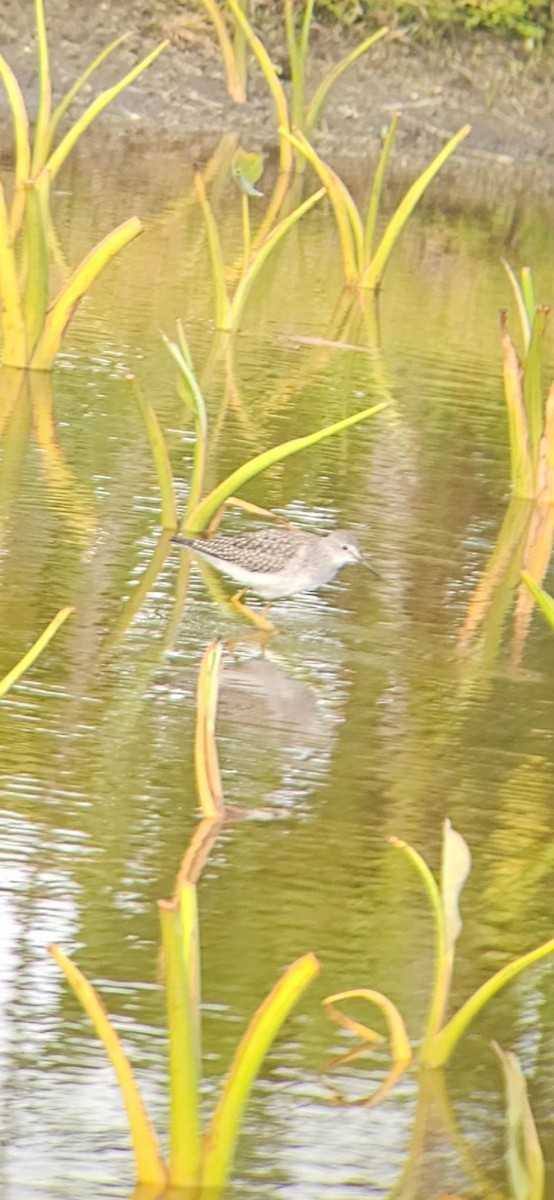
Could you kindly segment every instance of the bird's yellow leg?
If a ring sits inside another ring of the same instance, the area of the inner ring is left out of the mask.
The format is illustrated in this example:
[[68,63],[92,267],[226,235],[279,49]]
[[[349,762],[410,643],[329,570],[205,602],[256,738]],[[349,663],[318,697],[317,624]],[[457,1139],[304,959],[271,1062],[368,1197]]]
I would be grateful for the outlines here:
[[268,519],[284,525],[291,530],[293,527],[290,522],[280,515],[264,508],[236,497],[229,497],[219,508],[210,522],[206,530],[206,535],[209,539],[217,531],[225,510],[228,507],[238,508],[243,511],[255,515],[262,516]]
[[242,603],[242,597],[245,595],[246,589],[242,589],[231,597],[230,603],[235,610],[245,617],[261,631],[270,634],[276,632],[276,628],[269,620],[266,614],[269,610],[270,605],[266,604],[262,613],[257,613],[247,605]]

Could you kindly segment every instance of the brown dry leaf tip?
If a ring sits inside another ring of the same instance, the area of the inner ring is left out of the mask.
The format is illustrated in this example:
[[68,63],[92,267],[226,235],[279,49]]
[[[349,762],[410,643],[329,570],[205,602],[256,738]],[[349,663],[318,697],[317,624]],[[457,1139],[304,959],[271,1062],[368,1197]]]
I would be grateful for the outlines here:
[[387,838],[388,843],[392,846],[396,848],[405,848],[408,844],[405,840],[392,835]]

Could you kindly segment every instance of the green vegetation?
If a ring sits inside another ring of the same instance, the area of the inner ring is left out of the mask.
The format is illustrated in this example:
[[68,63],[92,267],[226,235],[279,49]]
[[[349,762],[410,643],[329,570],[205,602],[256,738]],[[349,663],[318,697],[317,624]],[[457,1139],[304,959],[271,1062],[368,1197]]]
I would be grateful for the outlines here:
[[507,327],[506,313],[502,312],[502,342],[504,387],[508,416],[510,444],[512,485],[515,495],[548,503],[554,502],[554,382],[545,400],[542,388],[544,349],[544,338],[549,308],[536,304],[532,278],[529,268],[522,269],[520,285],[509,265],[505,263],[518,308],[524,350],[522,362],[517,354]]
[[[247,44],[256,58],[273,97],[279,126],[289,129],[292,125],[306,133],[310,132],[319,120],[330,91],[342,74],[361,56],[389,32],[386,27],[372,33],[328,71],[316,89],[311,100],[307,103],[305,95],[305,83],[310,31],[314,9],[314,0],[307,0],[298,31],[294,0],[284,0],[285,26],[292,94],[291,117],[286,93],[276,69],[263,43],[255,32],[249,18],[249,0],[227,0],[227,8],[232,16],[234,30],[232,37],[227,28],[223,8],[214,0],[201,0],[214,25],[221,50],[229,95],[238,102],[245,102],[247,81],[246,50]],[[292,157],[286,144],[281,141],[281,168],[286,171],[292,169]]]
[[552,17],[551,6],[548,0],[539,0],[533,3],[528,0],[421,0],[400,0],[397,4],[390,0],[318,0],[317,9],[346,24],[352,24],[363,18],[384,19],[396,19],[399,24],[416,27],[423,31],[435,29],[439,32],[447,32],[454,28],[463,28],[469,31],[478,28],[490,29],[505,35],[512,35],[541,42],[552,32]]
[[[422,856],[404,841],[393,837],[390,843],[406,854],[418,872],[429,900],[435,928],[435,961],[434,980],[427,1022],[418,1056],[418,1063],[425,1068],[440,1068],[448,1062],[469,1025],[503,987],[529,966],[554,952],[554,938],[509,963],[498,971],[471,996],[454,1015],[447,1019],[447,1011],[453,973],[456,943],[462,928],[459,907],[460,896],[471,869],[471,856],[465,840],[446,819],[444,826],[440,887]],[[388,1078],[379,1090],[380,1099],[412,1062],[413,1052],[403,1017],[390,999],[369,988],[347,990],[327,997],[324,1003],[333,1019],[371,1045],[380,1035],[345,1016],[336,1006],[346,1000],[364,999],[379,1008],[387,1021],[391,1043],[392,1067]]]
[[295,960],[256,1011],[236,1050],[216,1107],[204,1136],[201,1130],[201,977],[197,895],[197,882],[203,866],[227,816],[218,765],[215,728],[222,648],[218,641],[207,647],[201,664],[198,683],[195,758],[197,785],[203,817],[183,858],[173,900],[159,902],[163,946],[169,1041],[170,1143],[169,1163],[164,1162],[130,1065],[119,1038],[96,991],[71,960],[55,945],[50,950],[93,1024],[114,1069],[127,1112],[138,1181],[187,1190],[199,1200],[218,1200],[229,1176],[237,1139],[250,1093],[266,1055],[290,1011],[319,970],[318,960],[308,953]]
[[[287,441],[262,452],[244,463],[207,494],[203,496],[204,478],[208,449],[208,424],[206,406],[194,369],[194,365],[183,331],[179,326],[179,343],[164,340],[179,369],[179,391],[184,403],[194,416],[196,439],[195,454],[187,508],[181,527],[183,532],[200,533],[218,523],[225,505],[234,500],[235,495],[245,484],[270,467],[302,451],[375,415],[386,407],[384,403],[379,403],[305,436]],[[153,452],[162,499],[162,522],[166,528],[175,529],[177,524],[173,477],[162,434],[153,408],[139,396],[139,401]]]
[[[215,316],[217,328],[223,331],[232,332],[238,328],[243,310],[250,291],[267,259],[283,238],[301,217],[311,209],[325,194],[325,189],[321,188],[299,205],[276,225],[268,225],[267,218],[253,245],[251,237],[250,196],[256,193],[248,183],[239,166],[239,185],[241,189],[243,248],[240,272],[233,296],[229,296],[222,246],[216,222],[206,192],[203,178],[198,171],[195,176],[195,184],[205,223],[215,291]],[[283,193],[278,183],[277,194],[280,198]]]
[[104,108],[150,65],[164,48],[164,42],[147,56],[118,83],[96,97],[60,140],[54,144],[59,124],[78,93],[86,87],[92,74],[123,41],[120,37],[104,50],[89,66],[53,111],[48,48],[44,15],[43,0],[36,0],[36,22],[39,53],[39,103],[33,141],[29,131],[29,118],[20,85],[6,60],[0,54],[0,76],[5,88],[13,120],[15,147],[15,168],[12,200],[9,209],[0,184],[0,297],[2,305],[2,358],[4,366],[50,370],[60,347],[64,333],[77,305],[104,267],[143,230],[137,217],[131,218],[107,235],[85,258],[62,285],[56,296],[50,296],[51,259],[55,242],[50,213],[50,186],[79,138]]
[[395,136],[399,118],[395,116],[386,135],[374,178],[365,220],[360,213],[351,194],[336,172],[324,161],[299,130],[292,133],[282,127],[280,132],[307,160],[325,185],[334,213],[339,233],[343,260],[345,281],[348,286],[375,289],[380,286],[385,268],[396,243],[407,221],[435,175],[472,128],[467,124],[447,143],[433,161],[409,188],[387,225],[376,247],[375,242],[381,195],[387,165]]

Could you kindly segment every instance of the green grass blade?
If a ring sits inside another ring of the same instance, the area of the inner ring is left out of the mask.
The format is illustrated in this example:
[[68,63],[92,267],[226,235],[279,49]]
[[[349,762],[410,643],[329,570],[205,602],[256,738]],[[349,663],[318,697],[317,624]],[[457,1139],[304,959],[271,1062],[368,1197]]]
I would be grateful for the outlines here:
[[178,324],[180,345],[175,344],[162,334],[165,344],[176,362],[182,377],[179,393],[185,403],[191,398],[195,421],[195,440],[193,466],[189,490],[185,522],[189,513],[193,511],[199,503],[203,489],[207,452],[208,423],[206,406],[204,397],[194,371],[192,360],[182,327]]
[[226,286],[223,253],[216,220],[207,196],[203,179],[198,171],[195,175],[195,187],[202,210],[206,229],[215,291],[216,313],[216,325],[220,329],[229,331],[232,327],[231,308]]
[[101,65],[131,34],[127,32],[119,36],[109,45],[103,49],[97,57],[93,60],[68,91],[57,106],[52,115],[45,147],[45,158],[49,154],[56,129],[67,111],[78,94],[85,86],[93,74]]
[[532,326],[535,316],[537,306],[535,298],[534,288],[531,269],[528,267],[523,267],[521,271],[521,291],[529,324]]
[[507,410],[511,467],[511,480],[514,493],[519,496],[529,498],[534,496],[534,480],[529,441],[528,422],[523,396],[523,374],[520,362],[507,327],[505,311],[501,311],[501,330],[504,392]]
[[6,60],[0,54],[0,75],[6,91],[13,121],[15,148],[15,167],[14,192],[10,217],[10,233],[14,239],[20,227],[24,209],[25,199],[24,185],[31,173],[31,153],[29,137],[29,123],[24,98],[15,75]]
[[161,494],[161,519],[163,528],[172,530],[176,530],[178,526],[178,519],[173,476],[167,446],[156,414],[151,404],[145,400],[139,388],[133,379],[133,389],[135,397],[143,418],[154,461]]
[[259,454],[237,469],[205,497],[191,514],[188,521],[188,528],[201,532],[226,500],[236,493],[246,483],[273,465],[284,460],[288,457],[312,446],[325,439],[367,419],[381,411],[387,406],[383,403],[379,403],[371,407],[308,435],[287,441]]
[[[285,24],[290,67],[290,75],[292,83],[292,120],[294,125],[303,128],[304,122],[304,93],[305,85],[304,62],[301,52],[299,40],[297,40],[294,7],[293,0],[285,0]],[[310,0],[312,9],[314,0]]]
[[309,38],[315,0],[306,0],[302,22],[299,44],[301,58],[305,62],[307,55]]
[[512,1052],[503,1051],[497,1043],[493,1042],[493,1047],[500,1060],[504,1076],[507,1106],[507,1158],[511,1179],[514,1200],[543,1200],[544,1194],[545,1170],[544,1160],[528,1096],[526,1081],[516,1055]]
[[536,602],[550,626],[554,629],[554,599],[544,590],[538,585],[532,576],[526,569],[521,572],[521,578],[532,594]]
[[215,1200],[221,1195],[229,1174],[239,1131],[252,1086],[267,1053],[285,1020],[302,993],[319,971],[320,965],[313,954],[305,954],[289,967],[257,1011],[239,1045],[205,1140],[201,1196],[202,1200]]
[[26,269],[23,309],[26,328],[27,355],[31,356],[44,324],[48,303],[49,273],[49,264],[47,240],[45,224],[45,201],[49,183],[43,177],[41,181],[31,181],[27,184],[24,225],[24,246]]
[[451,138],[431,163],[411,186],[394,213],[377,248],[373,259],[364,272],[362,286],[375,289],[379,286],[390,255],[408,219],[432,180],[453,152],[470,131],[471,125],[466,125]]
[[554,937],[537,948],[509,963],[483,984],[465,1003],[437,1035],[427,1049],[424,1058],[422,1053],[422,1060],[425,1065],[432,1067],[443,1066],[451,1056],[464,1032],[485,1005],[508,983],[529,966],[554,952]]
[[543,433],[545,413],[542,385],[544,338],[548,309],[539,305],[537,309],[531,332],[531,337],[523,368],[523,394],[527,418],[532,469],[535,477],[539,459],[540,441]]
[[49,62],[48,46],[45,22],[43,0],[35,0],[36,23],[39,66],[39,97],[32,158],[32,171],[33,175],[37,174],[43,166],[45,161],[48,143],[48,133],[51,116],[52,95]]
[[231,326],[233,330],[237,328],[249,292],[267,259],[277,245],[294,224],[318,202],[326,194],[326,188],[321,188],[301,204],[272,230],[252,260],[248,269],[238,284],[235,294],[231,303]]
[[507,260],[502,257],[501,261],[508,276],[516,303],[521,326],[525,352],[527,352],[531,336],[531,329],[534,319],[535,311],[534,307],[530,316],[529,315],[521,287],[513,270]]
[[[254,32],[249,22],[236,0],[227,0],[229,6],[237,23],[243,31],[246,38],[257,59],[272,96],[277,116],[277,123],[280,128],[288,130],[290,126],[288,105],[285,92],[280,82],[272,62],[263,44]],[[280,170],[289,173],[293,170],[293,157],[291,147],[281,135],[280,140]]]
[[324,104],[331,89],[344,72],[371,47],[389,33],[388,27],[383,27],[365,39],[348,54],[329,70],[318,86],[311,100],[306,112],[304,128],[306,133],[310,133],[318,121]]
[[281,128],[280,133],[304,156],[316,172],[327,190],[334,212],[340,239],[346,284],[351,285],[359,282],[363,261],[363,244],[364,236],[362,222],[353,198],[341,179],[321,158],[301,132],[291,133]]
[[36,369],[49,370],[58,351],[66,328],[77,305],[100,273],[116,254],[141,233],[143,228],[138,218],[133,217],[119,226],[98,243],[88,254],[64,286],[49,309],[42,333],[31,358],[30,365]]
[[162,1184],[167,1180],[166,1170],[160,1155],[156,1137],[147,1115],[130,1065],[117,1034],[112,1025],[102,1001],[88,980],[68,957],[54,944],[48,948],[54,959],[65,975],[73,991],[90,1019],[114,1069],[126,1108],[136,1161],[137,1176],[140,1182]]
[[26,337],[24,316],[20,294],[17,269],[3,187],[0,182],[0,295],[2,314],[2,365],[21,368],[27,366],[26,351]]
[[64,622],[75,610],[72,606],[67,606],[60,610],[29,650],[19,661],[0,681],[0,698],[4,697],[11,688],[29,668],[39,656]]
[[418,852],[406,842],[395,837],[389,839],[391,845],[402,850],[409,858],[419,874],[430,901],[435,927],[435,966],[432,998],[423,1043],[424,1049],[436,1035],[442,1024],[448,998],[449,973],[447,977],[446,962],[447,951],[446,942],[446,931],[443,905],[440,891],[436,881],[426,862]]
[[214,26],[222,57],[225,71],[228,94],[235,102],[244,103],[246,99],[245,73],[241,73],[240,64],[237,60],[236,48],[229,34],[223,17],[215,0],[201,0]]
[[374,178],[367,212],[364,235],[364,250],[363,255],[365,264],[369,264],[373,251],[381,194],[389,158],[393,146],[400,117],[397,112],[393,117],[383,144]]
[[148,55],[143,59],[120,81],[100,94],[77,120],[49,157],[46,165],[50,174],[51,180],[55,177],[76,143],[82,135],[99,114],[155,60],[168,44],[167,40],[160,44]]
[[[165,963],[169,1042],[170,1101],[170,1184],[177,1188],[197,1188],[201,1167],[201,1145],[199,1099],[199,1049],[197,1037],[198,1013],[195,1009],[196,999],[187,967],[191,962],[190,946],[183,950],[183,933],[180,911],[171,903],[160,900],[159,905]],[[187,920],[189,935],[193,923]],[[187,903],[191,903],[189,893]]]

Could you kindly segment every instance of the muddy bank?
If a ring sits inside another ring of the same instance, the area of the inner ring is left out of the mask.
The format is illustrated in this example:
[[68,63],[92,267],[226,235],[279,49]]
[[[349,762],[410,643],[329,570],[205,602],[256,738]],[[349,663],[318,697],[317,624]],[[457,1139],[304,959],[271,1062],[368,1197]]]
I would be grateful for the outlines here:
[[[349,156],[365,159],[377,155],[381,130],[395,111],[402,114],[395,159],[396,172],[422,165],[456,129],[469,120],[473,131],[448,168],[460,178],[488,166],[518,189],[536,188],[550,193],[554,170],[554,87],[551,77],[551,59],[530,56],[522,44],[507,44],[487,33],[479,32],[428,48],[406,33],[376,46],[338,83],[315,139],[322,153],[337,161]],[[191,8],[163,0],[148,7],[139,2],[88,4],[74,0],[53,0],[46,8],[53,78],[58,97],[107,43],[128,29],[131,36],[102,68],[80,103],[82,107],[99,88],[111,85],[163,37],[171,40],[161,57],[102,116],[93,137],[155,147],[194,143],[199,151],[219,134],[235,130],[248,148],[269,148],[275,141],[276,118],[265,82],[253,64],[247,105],[234,104],[226,94],[220,55],[208,22]],[[37,76],[33,6],[29,0],[4,0],[0,14],[0,42],[3,53],[17,74],[32,113],[36,104]],[[327,68],[360,39],[364,31],[324,26],[315,22],[311,42],[310,82],[316,84]],[[275,61],[285,62],[281,23],[273,8],[260,11],[260,28]],[[4,161],[10,152],[11,130],[5,123],[0,152]]]

